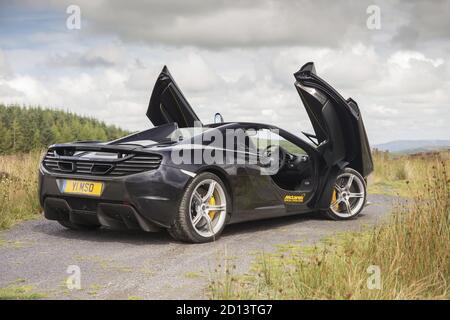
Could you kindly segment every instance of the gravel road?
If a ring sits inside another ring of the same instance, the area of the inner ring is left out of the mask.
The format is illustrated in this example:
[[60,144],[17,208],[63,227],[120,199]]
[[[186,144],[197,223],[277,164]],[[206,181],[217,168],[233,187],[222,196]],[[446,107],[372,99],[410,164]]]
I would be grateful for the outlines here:
[[[368,197],[371,203],[356,220],[338,222],[326,220],[315,214],[302,215],[227,226],[221,238],[214,243],[195,245],[175,242],[165,233],[151,233],[103,230],[84,232],[66,230],[55,222],[42,219],[25,222],[6,231],[0,232],[0,288],[19,284],[32,286],[36,292],[41,293],[52,299],[126,299],[130,298],[153,299],[206,299],[205,290],[209,278],[216,266],[226,257],[233,258],[239,272],[246,271],[256,252],[261,250],[270,251],[276,250],[276,246],[300,240],[304,243],[312,243],[336,232],[351,230],[357,230],[363,226],[378,223],[389,213],[393,198],[387,196],[373,195]],[[70,264],[80,266],[81,276],[81,289],[69,290],[65,283],[68,276],[67,269]]]

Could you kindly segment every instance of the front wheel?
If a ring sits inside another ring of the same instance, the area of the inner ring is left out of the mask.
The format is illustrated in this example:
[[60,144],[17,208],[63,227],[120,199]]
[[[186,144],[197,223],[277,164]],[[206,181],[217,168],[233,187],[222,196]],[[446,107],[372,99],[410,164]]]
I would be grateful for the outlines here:
[[337,220],[344,220],[351,219],[360,214],[366,202],[367,191],[365,179],[355,170],[350,168],[345,168],[338,176],[335,183],[329,210],[325,211],[326,215],[332,219]]
[[168,230],[169,234],[177,240],[196,243],[208,242],[216,239],[221,233],[225,225],[226,218],[230,203],[226,188],[222,180],[216,175],[212,173],[206,172],[196,176],[188,186],[182,198],[179,210],[174,222]]

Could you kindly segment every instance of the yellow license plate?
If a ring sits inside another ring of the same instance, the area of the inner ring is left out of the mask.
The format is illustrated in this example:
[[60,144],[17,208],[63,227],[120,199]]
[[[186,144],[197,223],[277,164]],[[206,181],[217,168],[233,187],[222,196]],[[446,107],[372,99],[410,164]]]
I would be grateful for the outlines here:
[[104,186],[105,185],[101,182],[85,181],[73,180],[64,180],[63,191],[64,193],[77,194],[95,196],[101,196]]

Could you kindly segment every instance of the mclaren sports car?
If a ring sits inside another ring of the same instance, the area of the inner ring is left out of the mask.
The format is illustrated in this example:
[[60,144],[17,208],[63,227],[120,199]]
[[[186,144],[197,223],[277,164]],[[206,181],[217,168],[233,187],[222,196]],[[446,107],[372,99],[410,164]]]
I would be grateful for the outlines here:
[[151,128],[111,141],[81,141],[51,145],[42,159],[39,170],[39,196],[45,217],[69,229],[82,230],[104,227],[114,229],[137,229],[149,232],[165,230],[176,240],[195,243],[212,241],[218,238],[227,224],[312,212],[325,215],[334,220],[353,219],[361,213],[366,203],[366,179],[373,169],[370,148],[358,104],[350,98],[346,99],[316,74],[314,65],[311,61],[294,74],[294,86],[311,121],[313,132],[303,132],[304,139],[281,128],[269,124],[242,122],[225,122],[220,113],[216,114],[212,124],[202,123],[165,66],[153,87],[146,115],[153,124]]

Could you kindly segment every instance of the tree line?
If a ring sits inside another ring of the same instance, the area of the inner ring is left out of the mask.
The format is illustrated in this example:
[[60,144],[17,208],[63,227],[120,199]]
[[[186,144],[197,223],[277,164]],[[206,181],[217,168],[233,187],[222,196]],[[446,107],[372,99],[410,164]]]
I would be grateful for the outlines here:
[[28,107],[13,105],[7,105],[0,104],[0,154],[9,154],[19,152],[28,152],[32,150],[41,149],[45,148],[54,143],[88,140],[95,140],[108,141],[128,134],[128,132],[115,126],[106,124],[93,118],[80,116],[70,112],[50,109],[46,109],[39,107]]

